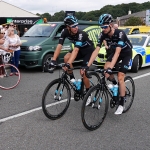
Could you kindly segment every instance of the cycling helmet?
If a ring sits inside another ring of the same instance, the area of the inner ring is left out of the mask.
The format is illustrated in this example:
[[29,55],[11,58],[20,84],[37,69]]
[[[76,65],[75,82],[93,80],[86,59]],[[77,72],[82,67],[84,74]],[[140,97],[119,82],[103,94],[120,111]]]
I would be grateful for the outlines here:
[[114,21],[113,20],[113,19],[111,15],[109,14],[103,14],[99,17],[98,24],[101,26],[105,24],[109,24]]
[[68,26],[73,25],[78,25],[78,21],[75,16],[67,16],[64,20],[64,24]]

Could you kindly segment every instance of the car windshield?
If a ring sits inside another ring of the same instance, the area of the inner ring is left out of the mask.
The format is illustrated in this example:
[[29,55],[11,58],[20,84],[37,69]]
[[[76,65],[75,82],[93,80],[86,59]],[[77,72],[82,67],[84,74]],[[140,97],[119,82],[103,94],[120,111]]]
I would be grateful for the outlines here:
[[134,47],[135,46],[143,46],[145,42],[146,38],[147,37],[141,36],[128,36],[128,38]]
[[120,30],[122,30],[128,35],[131,29],[132,28],[123,28]]
[[49,37],[54,29],[57,25],[58,24],[38,24],[33,26],[22,36],[27,37]]

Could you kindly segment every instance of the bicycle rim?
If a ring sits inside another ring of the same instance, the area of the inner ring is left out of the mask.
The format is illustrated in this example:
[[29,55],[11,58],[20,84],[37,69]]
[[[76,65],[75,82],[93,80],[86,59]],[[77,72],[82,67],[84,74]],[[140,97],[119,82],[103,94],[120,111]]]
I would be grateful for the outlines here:
[[[82,122],[86,129],[91,130],[95,130],[100,127],[104,120],[108,111],[108,96],[106,90],[101,91],[100,85],[95,85],[97,86],[93,86],[87,93],[83,101],[81,112],[81,114]],[[87,103],[87,102],[90,95],[91,97],[91,102],[88,106]]]
[[[0,66],[0,71],[2,76],[0,78],[0,88],[7,90],[14,88],[19,84],[20,80],[20,72],[14,65],[10,64],[5,64]],[[11,77],[10,74],[12,71],[13,73],[13,74]],[[16,74],[17,72],[17,76]]]
[[61,79],[57,79],[53,81],[46,87],[46,88],[43,94],[42,101],[42,108],[44,113],[46,117],[52,120],[58,119],[64,115],[68,108],[70,103],[71,95],[70,89],[67,83],[63,84],[61,81]]
[[129,76],[126,76],[125,79],[126,92],[125,97],[126,95],[126,100],[124,104],[124,109],[123,113],[127,112],[130,108],[133,102],[135,93],[135,87],[133,79]]

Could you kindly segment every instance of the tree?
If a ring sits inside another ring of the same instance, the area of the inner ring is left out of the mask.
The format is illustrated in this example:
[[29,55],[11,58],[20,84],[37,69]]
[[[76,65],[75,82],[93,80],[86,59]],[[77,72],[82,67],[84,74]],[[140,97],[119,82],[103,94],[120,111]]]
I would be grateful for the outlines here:
[[143,25],[143,20],[142,22],[141,18],[137,17],[131,17],[126,21],[125,26],[132,26]]

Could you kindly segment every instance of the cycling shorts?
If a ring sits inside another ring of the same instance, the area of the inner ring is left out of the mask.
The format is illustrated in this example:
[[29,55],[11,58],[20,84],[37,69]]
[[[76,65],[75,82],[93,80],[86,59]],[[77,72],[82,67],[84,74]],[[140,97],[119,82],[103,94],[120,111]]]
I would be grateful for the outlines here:
[[[116,64],[120,62],[121,60],[122,62],[121,63],[118,71],[124,73],[125,75],[128,70],[130,61],[132,58],[132,51],[127,51],[129,52],[120,53],[120,54],[116,63]],[[111,62],[114,55],[114,53],[108,56],[110,57],[107,58],[107,62]]]
[[[95,49],[94,46],[89,46],[91,47],[83,48],[79,49],[77,56],[75,59],[76,60],[83,60],[82,65],[80,66],[84,67],[82,66],[87,66],[88,63],[92,54]],[[70,53],[72,52],[71,50]]]

